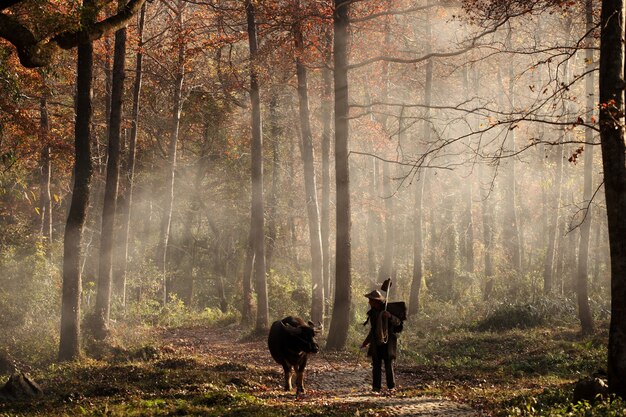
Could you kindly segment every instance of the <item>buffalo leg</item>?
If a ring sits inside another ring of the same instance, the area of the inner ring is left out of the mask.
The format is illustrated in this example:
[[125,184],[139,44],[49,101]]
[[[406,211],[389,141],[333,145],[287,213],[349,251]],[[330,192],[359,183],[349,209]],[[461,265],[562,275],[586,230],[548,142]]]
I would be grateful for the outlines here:
[[299,394],[303,394],[304,392],[303,382],[304,376],[304,370],[298,370],[296,373],[296,388],[297,386],[296,393]]
[[297,388],[296,393],[299,394],[303,394],[304,392],[303,379],[304,381],[304,372],[307,362],[307,360],[306,355],[298,366],[296,370],[296,386]]
[[283,365],[284,373],[284,380],[285,378],[284,388],[286,391],[290,391],[292,389],[291,378],[292,377],[291,372],[291,367],[286,365]]

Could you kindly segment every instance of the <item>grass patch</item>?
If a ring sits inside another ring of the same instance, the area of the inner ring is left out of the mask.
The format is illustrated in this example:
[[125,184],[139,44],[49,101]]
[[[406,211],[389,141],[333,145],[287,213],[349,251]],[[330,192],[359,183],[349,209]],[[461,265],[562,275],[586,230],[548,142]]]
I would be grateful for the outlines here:
[[606,367],[606,348],[608,341],[608,322],[598,323],[599,330],[591,337],[581,338],[578,327],[535,327],[523,329],[515,328],[507,330],[477,332],[471,327],[424,332],[419,329],[405,329],[400,356],[399,371],[414,374],[421,382],[415,394],[434,394],[465,402],[492,415],[501,416],[518,415],[539,416],[576,415],[597,415],[595,409],[621,409],[619,404],[576,406],[571,404],[574,383],[581,378]]

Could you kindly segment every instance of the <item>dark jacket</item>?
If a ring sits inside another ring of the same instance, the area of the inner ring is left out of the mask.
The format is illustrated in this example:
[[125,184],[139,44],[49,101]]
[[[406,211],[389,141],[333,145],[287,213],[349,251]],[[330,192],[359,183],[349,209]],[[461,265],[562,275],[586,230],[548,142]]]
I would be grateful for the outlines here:
[[383,311],[372,308],[367,312],[368,320],[370,323],[370,330],[365,340],[369,344],[367,356],[375,357],[387,350],[388,358],[395,359],[397,354],[397,335],[394,331],[394,327],[401,325],[401,320],[393,315],[387,318],[382,316]]

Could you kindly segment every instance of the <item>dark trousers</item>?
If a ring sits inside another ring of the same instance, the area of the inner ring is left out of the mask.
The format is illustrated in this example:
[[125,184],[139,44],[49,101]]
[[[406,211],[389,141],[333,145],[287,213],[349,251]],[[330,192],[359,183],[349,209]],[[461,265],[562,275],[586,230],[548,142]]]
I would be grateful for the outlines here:
[[377,347],[375,354],[372,357],[372,368],[373,382],[372,386],[373,390],[378,391],[381,389],[382,372],[382,363],[384,362],[385,366],[386,382],[388,388],[391,389],[395,387],[395,381],[393,367],[393,359],[389,357],[387,346],[386,344]]

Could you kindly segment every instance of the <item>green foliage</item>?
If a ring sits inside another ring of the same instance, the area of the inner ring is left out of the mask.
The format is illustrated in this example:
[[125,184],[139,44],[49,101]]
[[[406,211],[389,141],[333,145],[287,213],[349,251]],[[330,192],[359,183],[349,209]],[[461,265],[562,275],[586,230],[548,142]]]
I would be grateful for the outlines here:
[[506,416],[543,417],[556,417],[560,416],[575,417],[614,417],[626,415],[626,403],[618,397],[612,397],[599,400],[592,404],[586,401],[580,402],[576,404],[572,404],[572,399],[570,393],[571,390],[555,389],[546,389],[538,395],[518,397],[511,401],[512,405],[508,408]]
[[302,273],[295,278],[285,275],[273,271],[268,280],[268,290],[270,317],[271,321],[280,319],[287,316],[293,315],[302,317],[305,321],[310,319],[311,300],[310,287],[310,275]]
[[475,328],[480,331],[498,331],[516,328],[523,329],[537,327],[547,324],[558,325],[572,324],[576,323],[577,317],[577,309],[576,302],[573,298],[559,297],[544,297],[530,303],[522,303],[511,301],[504,302],[497,304],[489,311],[485,317],[476,323]]
[[129,303],[128,312],[126,318],[130,323],[167,327],[178,327],[196,325],[214,325],[219,324],[223,325],[236,322],[238,319],[237,313],[233,311],[224,313],[218,308],[207,308],[201,311],[192,310],[181,301],[174,294],[164,307],[159,301],[149,298]]
[[530,304],[518,304],[502,303],[495,308],[488,316],[478,322],[476,326],[477,330],[483,331],[506,330],[516,328],[521,328],[536,327],[545,323],[545,317],[543,313],[537,306]]
[[0,325],[3,331],[0,335],[0,344],[6,349],[7,353],[19,363],[33,364],[48,361],[52,357],[58,336],[58,319],[60,288],[60,274],[50,263],[42,251],[29,252],[18,247],[6,247],[0,253],[0,269],[2,273],[0,277]]

